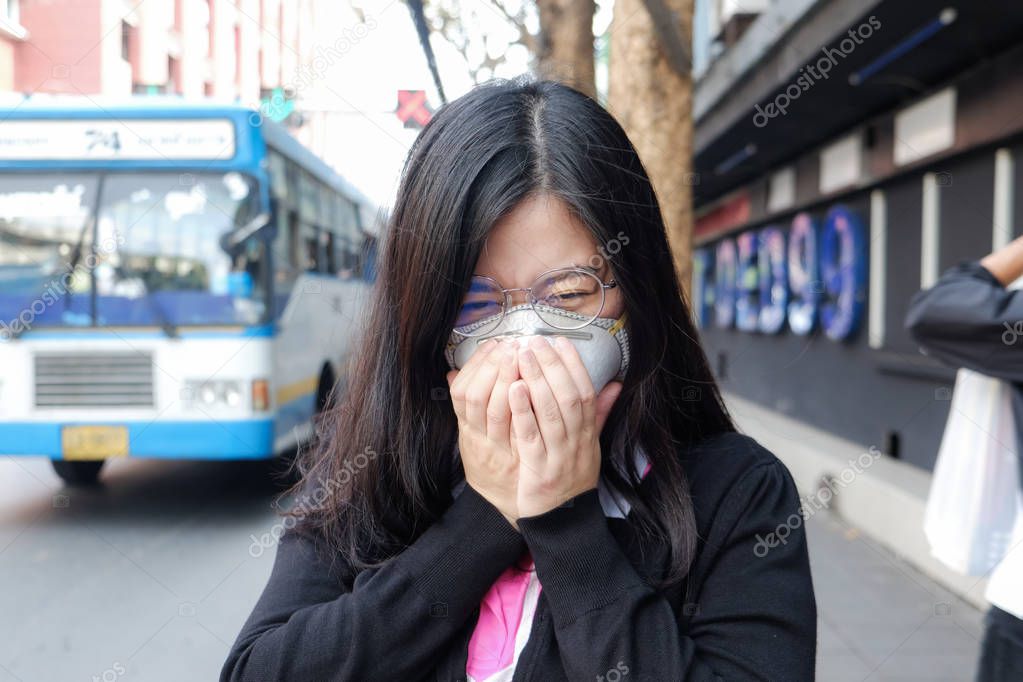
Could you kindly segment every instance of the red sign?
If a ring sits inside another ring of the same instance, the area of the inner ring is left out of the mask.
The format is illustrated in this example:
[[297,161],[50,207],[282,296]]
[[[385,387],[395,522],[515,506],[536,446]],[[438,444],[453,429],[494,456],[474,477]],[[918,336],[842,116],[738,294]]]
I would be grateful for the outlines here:
[[741,225],[749,221],[751,213],[750,199],[747,193],[743,191],[722,201],[716,206],[697,218],[694,231],[694,240],[698,243],[702,243]]
[[422,90],[398,90],[398,103],[396,111],[397,116],[404,124],[404,128],[422,128],[429,122],[433,113],[426,101],[426,92]]

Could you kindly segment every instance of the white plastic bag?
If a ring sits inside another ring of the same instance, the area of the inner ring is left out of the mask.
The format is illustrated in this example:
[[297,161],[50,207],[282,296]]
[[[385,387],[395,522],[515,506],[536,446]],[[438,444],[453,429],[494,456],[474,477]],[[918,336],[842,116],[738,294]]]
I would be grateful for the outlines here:
[[934,557],[956,572],[973,576],[984,575],[997,565],[1009,548],[1017,512],[1017,497],[1020,484],[1016,427],[1012,409],[1012,387],[1005,382],[967,369],[958,369],[949,414],[936,462],[924,518],[924,531]]

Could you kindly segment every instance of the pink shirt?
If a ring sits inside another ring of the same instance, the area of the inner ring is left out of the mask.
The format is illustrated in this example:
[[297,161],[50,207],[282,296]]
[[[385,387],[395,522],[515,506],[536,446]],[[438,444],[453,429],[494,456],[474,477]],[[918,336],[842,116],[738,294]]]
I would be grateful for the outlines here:
[[[469,682],[510,682],[514,673],[516,661],[526,644],[541,589],[531,557],[527,551],[519,561],[504,571],[494,583],[481,601],[479,617],[469,643],[466,670]],[[598,484],[598,496],[605,515],[609,517],[625,518],[629,510],[629,503],[601,479]],[[642,450],[636,449],[635,469],[645,478],[651,467]],[[456,496],[464,485],[464,481],[455,490]]]

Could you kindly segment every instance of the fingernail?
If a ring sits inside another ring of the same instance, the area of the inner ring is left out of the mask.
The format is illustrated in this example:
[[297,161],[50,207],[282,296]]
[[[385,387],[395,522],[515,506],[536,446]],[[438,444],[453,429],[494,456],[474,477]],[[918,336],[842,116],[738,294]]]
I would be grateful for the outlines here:
[[535,357],[532,351],[527,348],[522,348],[520,352],[519,358],[525,367],[531,369],[535,367]]

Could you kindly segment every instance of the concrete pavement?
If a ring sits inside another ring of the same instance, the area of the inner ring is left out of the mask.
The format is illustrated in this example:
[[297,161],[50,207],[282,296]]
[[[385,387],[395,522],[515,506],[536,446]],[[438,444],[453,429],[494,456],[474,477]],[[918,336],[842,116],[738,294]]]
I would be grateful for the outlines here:
[[982,632],[982,612],[964,602],[896,556],[828,512],[821,512],[810,518],[807,526],[818,611],[818,680],[825,682],[968,682],[972,680]]
[[[787,464],[801,490],[805,511],[811,514],[807,526],[819,614],[818,679],[826,682],[931,681],[968,682],[973,679],[982,631],[985,579],[955,575],[932,558],[921,525],[930,479],[929,473],[889,457],[870,444],[853,443],[821,431],[789,415],[782,414],[727,392],[725,400],[739,428],[772,451]],[[823,477],[832,479],[833,498],[818,493]]]

